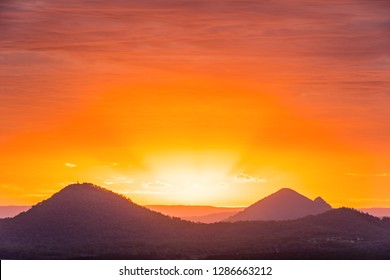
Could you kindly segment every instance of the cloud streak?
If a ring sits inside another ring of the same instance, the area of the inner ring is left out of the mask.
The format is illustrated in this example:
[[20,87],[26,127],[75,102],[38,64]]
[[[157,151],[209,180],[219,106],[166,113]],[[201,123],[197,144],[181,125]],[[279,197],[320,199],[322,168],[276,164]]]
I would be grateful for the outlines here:
[[113,176],[104,181],[104,184],[109,185],[128,185],[136,183],[134,182],[136,181],[132,178],[131,178],[124,176]]
[[[351,122],[367,119],[383,130],[388,130],[389,125],[380,121],[390,117],[385,102],[389,102],[390,40],[390,6],[386,1],[350,0],[337,1],[303,0],[286,2],[282,0],[262,1],[205,0],[183,1],[170,0],[164,1],[85,1],[14,0],[1,2],[0,7],[0,22],[2,29],[0,36],[0,104],[0,108],[7,117],[0,120],[0,133],[12,127],[19,128],[27,118],[18,116],[20,111],[30,115],[35,123],[44,123],[46,116],[52,116],[80,102],[96,83],[117,84],[127,83],[151,72],[187,73],[229,75],[246,79],[267,85],[288,85],[290,94],[296,94],[299,103],[305,101],[322,113],[318,118],[334,119],[341,116]],[[362,112],[362,106],[369,106],[374,114]],[[364,133],[371,134],[368,127],[363,126]]]
[[234,177],[235,182],[242,183],[264,183],[268,181],[267,179],[263,178],[259,178],[243,173],[242,173]]
[[157,180],[153,182],[146,182],[142,183],[142,187],[146,189],[159,190],[166,189],[170,187],[171,185],[167,183],[163,182],[159,180]]
[[[188,62],[201,70],[205,67],[213,67],[215,61],[220,63],[233,55],[238,59],[240,64],[252,61],[265,62],[272,61],[273,68],[277,68],[281,76],[287,79],[291,73],[284,73],[284,64],[307,63],[325,71],[336,64],[347,80],[353,78],[347,74],[358,58],[359,66],[368,69],[372,63],[380,63],[389,55],[390,33],[389,6],[382,1],[296,1],[287,3],[281,0],[267,1],[211,1],[200,0],[180,2],[171,0],[165,1],[74,1],[3,1],[0,8],[0,16],[3,28],[0,37],[3,59],[8,60],[12,59],[18,64],[37,66],[58,59],[69,59],[59,64],[69,68],[71,60],[83,68],[92,60],[115,64],[125,64],[135,68],[141,64],[147,64],[152,67],[181,68]],[[31,67],[24,67],[25,71],[33,74]],[[378,67],[375,74],[385,74]],[[270,67],[264,62],[262,67]],[[72,75],[71,80],[78,76]]]

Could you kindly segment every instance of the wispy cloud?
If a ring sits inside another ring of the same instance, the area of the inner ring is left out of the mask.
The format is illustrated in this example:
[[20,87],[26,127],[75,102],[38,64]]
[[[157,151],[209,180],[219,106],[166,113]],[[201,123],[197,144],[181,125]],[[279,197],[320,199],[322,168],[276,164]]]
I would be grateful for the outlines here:
[[136,181],[132,178],[131,178],[124,176],[113,176],[104,181],[105,186],[106,185],[117,185],[117,184],[121,185],[126,184],[126,185],[130,184],[134,184],[135,182]]
[[[90,77],[94,80],[124,82],[128,80],[128,73],[142,73],[145,69],[166,70],[178,72],[199,72],[226,73],[226,65],[232,75],[258,79],[264,76],[262,81],[290,85],[292,93],[317,92],[315,96],[307,94],[305,98],[311,102],[328,103],[329,117],[333,114],[343,115],[348,106],[356,109],[347,115],[351,118],[368,118],[383,121],[389,114],[383,100],[389,101],[388,90],[388,79],[390,46],[390,7],[387,1],[362,1],[348,0],[335,2],[322,0],[274,1],[239,1],[231,0],[209,1],[204,0],[184,1],[169,0],[163,1],[99,1],[56,1],[14,0],[0,3],[0,88],[0,104],[0,108],[9,117],[0,119],[0,128],[7,129],[21,123],[25,118],[18,119],[16,112],[28,110],[29,114],[41,121],[49,112],[54,114],[65,103],[74,105],[89,85]],[[371,103],[374,99],[377,114],[363,114],[361,107]],[[30,112],[35,107],[39,107],[35,115]],[[380,93],[373,97],[372,92]]]
[[22,191],[25,189],[21,187],[13,184],[0,184],[0,191],[5,191],[7,192],[11,190],[12,191]]
[[146,182],[142,183],[142,187],[146,189],[150,189],[157,190],[166,189],[170,187],[170,184],[169,184],[165,182],[159,181],[161,180],[157,180],[153,182]]
[[123,192],[120,193],[125,194],[142,194],[159,195],[165,195],[169,193],[161,191],[147,190],[143,189],[141,190],[135,190]]
[[238,175],[233,179],[237,182],[242,183],[247,183],[251,182],[256,183],[262,183],[267,182],[267,179],[263,178],[260,178],[256,177],[243,173],[242,173]]
[[67,162],[66,164],[65,162],[65,166],[69,168],[74,168],[78,166],[76,164]]

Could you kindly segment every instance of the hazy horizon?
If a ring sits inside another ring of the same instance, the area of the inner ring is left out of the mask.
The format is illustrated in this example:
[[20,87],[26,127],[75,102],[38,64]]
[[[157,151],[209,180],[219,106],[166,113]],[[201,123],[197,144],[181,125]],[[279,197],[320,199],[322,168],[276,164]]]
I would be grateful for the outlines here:
[[[140,205],[152,210],[169,216],[183,218],[181,219],[197,222],[203,222],[208,223],[222,221],[235,214],[246,209],[250,206],[272,196],[279,193],[287,188],[282,188],[276,192],[260,198],[249,205],[237,207],[204,205],[179,205],[175,204],[155,205]],[[12,218],[22,212],[28,211],[33,205],[22,205],[18,206],[12,205],[0,205],[0,218]],[[371,215],[379,217],[390,217],[390,208],[355,208],[358,210]],[[287,189],[300,196],[305,197],[304,194],[300,194],[291,189]],[[284,202],[280,205],[273,205],[276,207],[282,207],[286,203]],[[136,204],[138,202],[132,201],[130,197],[126,197]],[[309,198],[308,199],[312,201],[316,201]],[[82,183],[86,185],[90,183]],[[315,198],[321,198],[319,196]],[[292,208],[292,205],[288,206]]]

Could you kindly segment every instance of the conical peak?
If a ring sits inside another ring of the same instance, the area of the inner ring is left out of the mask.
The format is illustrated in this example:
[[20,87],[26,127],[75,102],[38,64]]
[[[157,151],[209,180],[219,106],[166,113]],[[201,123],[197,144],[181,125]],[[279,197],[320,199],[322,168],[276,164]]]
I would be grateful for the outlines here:
[[289,188],[283,188],[268,196],[268,198],[276,198],[293,199],[297,198],[302,199],[309,199],[306,197],[294,190]]
[[292,193],[297,194],[299,193],[294,190],[290,188],[282,188],[275,193],[284,193],[288,194],[286,193]]
[[318,198],[314,199],[314,203],[318,206],[331,209],[332,208],[330,204],[329,204],[321,197],[316,197]]
[[289,188],[283,188],[258,201],[242,211],[231,217],[228,221],[239,221],[268,220],[291,220],[310,215],[315,215],[330,209],[332,208],[325,202],[321,199],[314,201],[299,193]]
[[314,202],[321,202],[321,203],[326,201],[321,197],[318,197],[314,199]]

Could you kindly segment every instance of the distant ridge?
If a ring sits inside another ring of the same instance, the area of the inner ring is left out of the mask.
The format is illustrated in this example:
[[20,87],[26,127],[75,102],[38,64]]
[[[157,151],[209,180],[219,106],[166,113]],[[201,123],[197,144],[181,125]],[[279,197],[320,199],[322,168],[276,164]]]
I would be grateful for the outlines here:
[[165,215],[176,217],[186,220],[194,222],[212,223],[221,221],[231,216],[244,209],[244,207],[223,207],[205,206],[183,205],[148,205],[144,206],[150,209],[161,213]]
[[[355,259],[390,259],[390,218],[381,219],[350,209],[343,208],[330,210],[320,214],[287,221],[254,221],[233,223],[223,222],[207,224],[190,222],[168,217],[135,204],[125,197],[89,183],[71,185],[14,218],[0,219],[0,259],[170,259]],[[291,190],[284,190],[275,197],[285,196],[305,201],[304,197]],[[322,207],[327,205],[320,199],[311,202]]]
[[288,188],[283,188],[278,191],[264,198],[241,211],[226,220],[230,222],[241,221],[252,221],[261,220],[265,221],[274,220],[278,221],[283,220],[292,220],[304,217],[310,215],[315,215],[332,209],[333,208],[320,197],[318,197],[314,200],[311,200],[295,191]]
[[[222,221],[245,209],[245,207],[223,207],[205,206],[210,208],[206,208],[201,213],[196,213],[197,212],[197,208],[202,206],[195,206],[187,205],[183,206],[179,205],[179,207],[183,207],[187,208],[187,211],[181,213],[179,208],[178,210],[178,205],[145,205],[145,207],[168,216],[177,217],[186,220],[194,222],[212,223]],[[16,216],[22,212],[29,210],[32,206],[0,206],[0,219],[7,218],[11,218]],[[390,217],[390,208],[382,208],[379,207],[375,208],[354,208],[357,210],[380,218],[385,217]],[[195,212],[196,215],[189,215],[188,212]]]
[[358,210],[371,215],[379,217],[390,217],[390,208],[382,208],[376,207],[378,208],[360,208],[356,210]]
[[0,206],[0,219],[5,218],[10,218],[14,217],[22,212],[29,210],[32,207],[30,206]]

